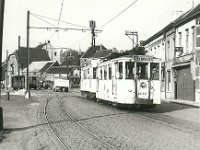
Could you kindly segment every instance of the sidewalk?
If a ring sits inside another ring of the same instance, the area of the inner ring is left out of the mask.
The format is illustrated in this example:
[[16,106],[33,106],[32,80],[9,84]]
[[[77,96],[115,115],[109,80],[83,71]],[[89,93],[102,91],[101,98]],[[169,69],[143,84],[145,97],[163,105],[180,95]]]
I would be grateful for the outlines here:
[[167,102],[176,103],[177,104],[190,106],[196,108],[200,108],[200,103],[199,103],[192,101],[187,100],[175,99],[170,99],[166,98],[168,99],[164,99],[161,101]]
[[38,149],[39,145],[36,134],[35,129],[35,114],[37,106],[39,103],[37,99],[38,98],[32,97],[31,99],[27,100],[24,99],[24,96],[20,95],[10,95],[10,100],[8,101],[5,95],[2,95],[0,104],[3,109],[3,132],[0,133],[0,149],[4,150],[19,149],[30,149],[30,150],[34,149]]
[[161,108],[167,107],[165,106],[166,104],[168,108],[169,107],[173,107],[175,108],[171,111],[165,112],[163,114],[167,115],[171,117],[179,119],[184,120],[195,123],[200,124],[200,107],[199,103],[194,102],[185,100],[175,99],[165,99],[161,101],[163,102],[162,103],[160,107],[163,107]]

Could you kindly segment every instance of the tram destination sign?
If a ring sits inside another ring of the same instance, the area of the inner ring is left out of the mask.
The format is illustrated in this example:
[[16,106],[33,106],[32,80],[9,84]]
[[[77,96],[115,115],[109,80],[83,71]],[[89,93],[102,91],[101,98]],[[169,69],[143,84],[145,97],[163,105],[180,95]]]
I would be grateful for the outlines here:
[[145,61],[152,61],[153,59],[153,57],[151,56],[141,55],[137,55],[139,56],[134,56],[134,61],[142,61],[140,62]]

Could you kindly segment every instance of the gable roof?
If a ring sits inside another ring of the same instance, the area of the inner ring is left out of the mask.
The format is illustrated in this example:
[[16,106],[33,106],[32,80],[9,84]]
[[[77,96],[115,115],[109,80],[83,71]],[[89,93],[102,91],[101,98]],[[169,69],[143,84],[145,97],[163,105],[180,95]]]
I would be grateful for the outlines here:
[[[41,69],[47,64],[52,64],[55,62],[51,61],[39,61],[35,62],[32,62],[29,66],[29,72],[40,72]],[[27,68],[26,68],[22,71],[25,72],[26,72]]]
[[104,58],[109,56],[112,52],[112,50],[107,50],[103,51],[97,51],[93,56],[93,58]]
[[47,72],[47,74],[68,74],[69,72],[69,68],[66,66],[52,66]]
[[[29,64],[30,64],[35,61],[50,61],[50,59],[48,53],[45,49],[35,48],[29,48]],[[17,58],[19,64],[22,68],[23,70],[27,65],[27,48],[25,47],[20,47],[19,49],[15,51],[15,54]]]
[[56,60],[55,62],[51,62],[45,63],[47,64],[42,67],[44,68],[41,68],[39,72],[43,73],[48,71],[49,70],[51,66],[59,66],[59,64]]
[[106,48],[102,45],[95,46],[93,45],[91,46],[87,49],[87,50],[82,56],[81,58],[92,58],[94,54],[98,51],[104,51],[108,49]]
[[177,27],[183,25],[183,24],[188,22],[195,18],[196,17],[200,15],[200,5],[199,3],[196,7],[187,11],[181,15],[172,22],[171,22],[166,26],[155,34],[143,42],[143,45],[145,45],[155,39],[162,35],[168,31],[174,28],[175,27]]

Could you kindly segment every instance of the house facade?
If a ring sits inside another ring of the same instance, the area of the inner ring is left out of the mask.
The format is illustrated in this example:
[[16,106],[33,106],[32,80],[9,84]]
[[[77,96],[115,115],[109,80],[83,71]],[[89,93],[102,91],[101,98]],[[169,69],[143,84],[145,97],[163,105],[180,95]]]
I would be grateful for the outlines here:
[[[12,87],[12,78],[15,78],[17,76],[22,76],[24,75],[23,71],[27,66],[27,58],[26,56],[27,52],[27,48],[25,47],[21,47],[13,53],[9,55],[6,61],[6,65],[5,79],[7,83],[8,87],[8,88]],[[50,59],[46,50],[37,47],[35,48],[29,48],[29,64],[30,64],[35,61],[50,61]]]
[[106,48],[102,45],[98,45],[96,46],[92,45],[94,46],[89,47],[86,51],[82,56],[80,59],[80,66],[83,67],[91,64],[91,61],[95,53],[99,51],[105,51],[108,49]]
[[[200,12],[200,4],[194,8],[188,11],[169,24],[153,36],[148,39],[144,42],[145,50],[148,52],[146,53],[162,59],[164,63],[163,64],[163,70],[164,94],[163,98],[176,99],[187,100],[189,101],[200,102],[200,62],[200,30],[200,16],[199,18]],[[159,47],[159,43],[162,43],[163,46]],[[155,47],[153,52],[152,45]],[[160,48],[156,48],[156,46]]]

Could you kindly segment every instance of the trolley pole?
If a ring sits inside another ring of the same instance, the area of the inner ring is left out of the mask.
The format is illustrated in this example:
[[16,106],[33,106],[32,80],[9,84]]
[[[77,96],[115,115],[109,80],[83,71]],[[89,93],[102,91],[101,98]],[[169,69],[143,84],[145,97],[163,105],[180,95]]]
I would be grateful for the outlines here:
[[30,34],[29,36],[30,22],[30,11],[27,11],[27,67],[26,82],[26,88],[25,99],[29,99],[30,97],[29,82],[29,38]]

